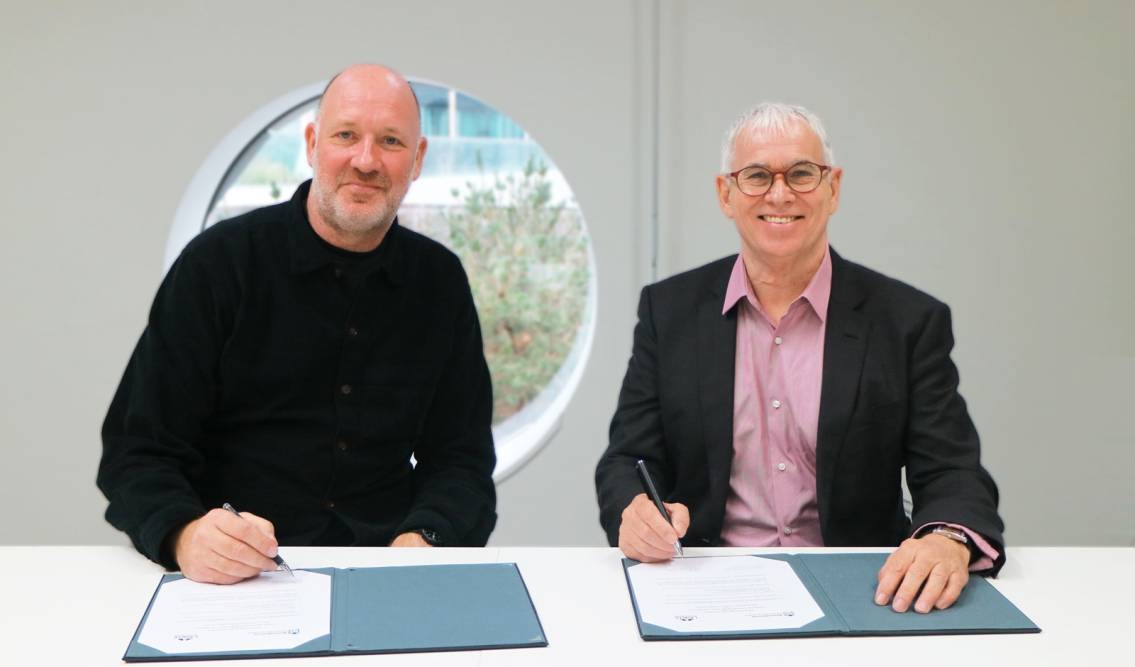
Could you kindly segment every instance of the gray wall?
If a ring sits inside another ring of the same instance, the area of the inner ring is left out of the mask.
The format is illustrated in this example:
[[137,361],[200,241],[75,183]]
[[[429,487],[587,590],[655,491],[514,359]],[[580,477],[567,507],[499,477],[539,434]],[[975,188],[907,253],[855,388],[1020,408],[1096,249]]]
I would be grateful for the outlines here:
[[1135,236],[1121,203],[1133,146],[1135,52],[1127,35],[1135,14],[1128,3],[967,3],[580,2],[282,3],[278,2],[86,3],[71,1],[0,9],[1,191],[7,210],[0,224],[0,356],[4,378],[0,403],[0,543],[112,543],[124,541],[100,517],[106,503],[93,486],[101,421],[159,281],[168,227],[187,181],[219,139],[250,112],[287,91],[320,80],[352,61],[384,61],[411,75],[458,85],[510,114],[541,143],[569,178],[589,224],[597,256],[600,296],[596,342],[583,382],[553,443],[501,487],[497,544],[600,544],[591,479],[628,354],[638,287],[650,277],[654,100],[650,84],[658,74],[659,276],[735,251],[736,238],[712,201],[720,132],[743,108],[764,98],[804,103],[825,117],[845,174],[842,208],[833,220],[833,242],[846,255],[928,290],[953,305],[964,392],[983,436],[985,459],[1001,486],[1008,541],[1018,544],[1131,544],[1135,538],[1135,503],[1125,477],[1135,464],[1127,379],[1135,370],[1135,319],[1131,294],[1135,273],[1123,257]]

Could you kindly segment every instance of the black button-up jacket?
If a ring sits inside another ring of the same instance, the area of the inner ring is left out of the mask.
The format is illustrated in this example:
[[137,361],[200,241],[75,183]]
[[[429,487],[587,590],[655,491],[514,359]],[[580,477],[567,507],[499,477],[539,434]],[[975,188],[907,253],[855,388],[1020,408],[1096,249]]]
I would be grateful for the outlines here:
[[103,452],[97,482],[109,501],[107,521],[127,533],[141,553],[168,567],[176,567],[162,545],[172,531],[225,502],[273,521],[281,545],[343,544],[384,545],[403,531],[430,528],[445,545],[482,546],[495,524],[494,451],[491,430],[491,386],[476,312],[466,276],[456,256],[439,244],[394,223],[378,249],[366,254],[349,253],[326,244],[312,231],[304,208],[310,184],[304,183],[289,202],[256,210],[208,229],[190,242],[164,279],[103,426]]

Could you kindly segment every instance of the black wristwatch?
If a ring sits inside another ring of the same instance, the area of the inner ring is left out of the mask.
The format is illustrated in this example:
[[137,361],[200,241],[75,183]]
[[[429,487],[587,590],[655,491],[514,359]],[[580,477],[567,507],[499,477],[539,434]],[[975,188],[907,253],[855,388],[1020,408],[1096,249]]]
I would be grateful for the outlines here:
[[410,531],[419,534],[425,542],[432,546],[442,546],[443,542],[435,531],[427,528]]

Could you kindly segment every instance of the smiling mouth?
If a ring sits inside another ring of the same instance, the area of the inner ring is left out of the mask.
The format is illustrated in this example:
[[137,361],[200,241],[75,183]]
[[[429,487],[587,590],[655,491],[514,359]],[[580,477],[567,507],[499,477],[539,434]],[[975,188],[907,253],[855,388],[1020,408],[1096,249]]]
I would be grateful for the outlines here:
[[804,218],[802,216],[783,216],[761,215],[757,216],[762,220],[772,224],[781,225],[788,224],[796,220]]

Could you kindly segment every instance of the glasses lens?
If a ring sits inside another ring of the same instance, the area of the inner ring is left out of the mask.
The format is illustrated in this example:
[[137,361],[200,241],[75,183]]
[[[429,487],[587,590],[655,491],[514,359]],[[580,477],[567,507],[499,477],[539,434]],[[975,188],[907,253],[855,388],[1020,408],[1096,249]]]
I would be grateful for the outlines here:
[[822,169],[818,165],[808,162],[803,162],[792,166],[787,172],[785,177],[788,184],[791,188],[799,192],[809,192],[815,189],[819,185],[822,175]]
[[752,195],[761,194],[768,190],[772,182],[772,173],[768,170],[761,167],[750,167],[743,170],[737,174],[737,179],[738,185],[742,192]]

